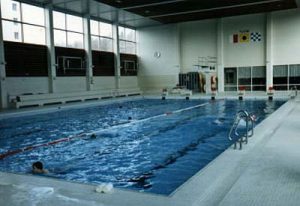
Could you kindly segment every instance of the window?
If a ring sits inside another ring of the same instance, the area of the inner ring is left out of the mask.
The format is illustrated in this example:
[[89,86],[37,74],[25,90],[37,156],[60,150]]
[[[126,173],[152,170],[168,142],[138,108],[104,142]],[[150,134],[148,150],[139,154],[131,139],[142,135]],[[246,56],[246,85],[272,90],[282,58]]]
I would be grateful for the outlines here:
[[252,67],[252,90],[255,91],[266,91],[266,67],[264,66],[254,66],[256,67]]
[[90,23],[91,30],[91,34],[92,50],[104,51],[111,52],[113,51],[113,46],[112,29],[112,25],[107,23],[91,20]]
[[14,32],[14,39],[17,40],[19,39],[19,33],[18,32]]
[[12,9],[13,11],[17,11],[17,3],[12,3]]
[[54,11],[53,13],[54,31],[54,40],[55,46],[67,47],[74,48],[78,48],[83,49],[84,47],[83,32],[83,21],[81,17],[70,15],[59,12]]
[[119,26],[119,38],[120,42],[119,43],[120,53],[131,54],[136,54],[136,31],[132,29]]
[[240,88],[244,88],[247,91],[266,91],[266,67],[264,66],[256,66],[250,67],[249,65],[249,67],[227,68],[224,69],[225,85],[225,91],[236,91]]
[[239,67],[238,70],[238,85],[243,87],[247,91],[251,91],[251,67]]
[[298,91],[300,88],[300,64],[296,64],[298,65],[289,65],[289,89],[291,90],[297,88]]
[[273,81],[274,89],[277,90],[291,90],[295,88],[300,89],[300,64],[295,64],[291,65],[275,65],[273,68]]
[[237,68],[224,68],[225,91],[237,91]]
[[2,23],[3,25],[3,39],[6,41],[11,41],[27,43],[38,44],[45,45],[46,41],[45,36],[45,24],[44,9],[42,8],[23,3],[18,2],[10,0],[1,0]]
[[273,67],[273,85],[275,90],[287,90],[288,86],[288,65],[277,65]]

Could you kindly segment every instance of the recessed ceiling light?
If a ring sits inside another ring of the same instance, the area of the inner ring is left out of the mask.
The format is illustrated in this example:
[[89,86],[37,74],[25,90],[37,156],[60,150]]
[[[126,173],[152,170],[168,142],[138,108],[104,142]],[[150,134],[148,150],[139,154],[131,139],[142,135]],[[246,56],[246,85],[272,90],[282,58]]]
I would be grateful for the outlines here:
[[148,14],[151,12],[149,10],[144,10],[146,11],[143,13]]
[[120,3],[119,4],[123,2],[120,0],[116,0],[116,3]]

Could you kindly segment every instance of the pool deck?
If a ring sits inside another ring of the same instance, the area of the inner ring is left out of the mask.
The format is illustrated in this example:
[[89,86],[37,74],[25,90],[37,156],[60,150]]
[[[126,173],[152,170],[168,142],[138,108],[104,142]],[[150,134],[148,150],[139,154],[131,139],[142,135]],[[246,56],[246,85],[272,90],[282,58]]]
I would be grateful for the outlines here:
[[134,206],[188,206],[199,205],[210,206],[217,205],[224,206],[231,205],[244,206],[261,205],[266,206],[299,205],[300,197],[300,98],[290,100],[271,115],[256,127],[254,136],[249,139],[249,143],[243,146],[243,150],[235,150],[231,147],[224,152],[203,169],[192,177],[169,196],[165,196],[139,192],[128,190],[115,188],[111,194],[103,194],[95,192],[95,186],[91,185],[68,182],[55,179],[31,175],[22,175],[0,172],[0,205],[6,206],[23,205],[53,205],[58,206],[63,205],[82,206],[80,205],[119,206],[123,205]]

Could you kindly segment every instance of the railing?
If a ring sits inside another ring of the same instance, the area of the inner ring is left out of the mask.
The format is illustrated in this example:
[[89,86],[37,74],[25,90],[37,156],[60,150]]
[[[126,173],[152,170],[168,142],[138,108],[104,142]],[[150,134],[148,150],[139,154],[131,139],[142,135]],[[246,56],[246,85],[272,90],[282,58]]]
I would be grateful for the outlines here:
[[240,110],[236,115],[235,120],[230,130],[229,135],[228,137],[230,141],[234,141],[234,148],[235,150],[238,142],[240,146],[240,149],[242,149],[242,143],[248,143],[248,138],[252,136],[253,136],[254,130],[253,132],[254,124],[254,118],[245,110]]

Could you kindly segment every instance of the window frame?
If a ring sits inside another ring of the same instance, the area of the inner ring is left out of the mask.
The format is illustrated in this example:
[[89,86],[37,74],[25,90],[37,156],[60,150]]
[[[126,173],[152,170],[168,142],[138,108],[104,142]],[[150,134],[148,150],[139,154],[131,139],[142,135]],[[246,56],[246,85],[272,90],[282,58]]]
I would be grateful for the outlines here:
[[[107,22],[101,21],[94,19],[90,19],[90,30],[93,28],[91,27],[92,21],[97,22],[98,26],[97,24],[98,29],[98,33],[97,35],[93,33],[92,34],[92,30],[90,33],[91,43],[92,41],[92,37],[97,38],[98,40],[98,49],[93,48],[93,44],[92,42],[91,50],[97,51],[108,52],[114,52],[113,42],[114,38],[113,40],[113,34],[110,35],[112,36],[110,37],[101,35],[101,28],[100,24],[102,23],[109,24],[111,26],[111,30],[114,30],[113,29],[113,25],[112,24]],[[105,50],[101,49],[101,38],[111,40],[111,50]],[[114,32],[112,31],[112,33]]]
[[[123,26],[119,26],[118,31],[119,40],[119,44],[120,46],[122,41],[123,42],[125,43],[125,47],[124,51],[126,52],[121,52],[121,50],[119,47],[120,53],[129,54],[131,54],[136,55],[137,53],[137,49],[136,34],[136,29],[131,28]],[[135,39],[134,41],[127,39],[126,38],[127,34],[126,36],[126,29],[130,29],[134,31],[134,39]],[[127,43],[133,43],[135,45],[134,48],[134,53],[131,53],[127,52]],[[120,35],[120,29],[124,29],[124,38],[121,38]]]
[[[4,18],[1,15],[1,19],[2,23],[4,21],[12,23],[15,25],[18,24],[20,24],[21,30],[21,34],[19,34],[19,32],[14,32],[13,35],[15,38],[16,34],[17,33],[18,33],[19,37],[19,39],[11,40],[5,40],[3,37],[3,41],[10,41],[22,43],[33,44],[42,45],[46,45],[46,18],[44,18],[44,25],[40,25],[26,22],[23,21],[23,8],[22,6],[23,4],[36,7],[42,9],[44,13],[45,11],[46,10],[42,7],[21,2],[12,2],[12,5],[19,5],[20,13],[20,20],[16,20],[17,18],[10,19]],[[43,44],[34,42],[25,42],[24,39],[25,39],[24,34],[24,25],[27,25],[35,27],[43,28],[45,32],[44,33],[44,39]],[[13,7],[12,10],[15,11],[17,10],[13,10]],[[3,26],[2,31],[4,28]],[[21,38],[20,36],[21,35]]]
[[[55,42],[55,34],[54,37],[54,46],[57,47],[73,48],[76,49],[83,49],[85,48],[84,35],[83,17],[71,14],[69,14],[55,10],[53,10],[53,13],[56,12],[64,15],[64,22],[65,20],[64,27],[65,27],[64,29],[60,28],[56,28],[53,24],[53,34],[56,31],[60,31],[65,32],[65,45],[57,45]],[[75,31],[71,30],[68,30],[67,15],[81,18],[82,22],[82,32]],[[77,47],[69,46],[68,35],[69,33],[78,34],[82,35],[82,47]],[[54,14],[53,16],[53,22],[54,20]]]

